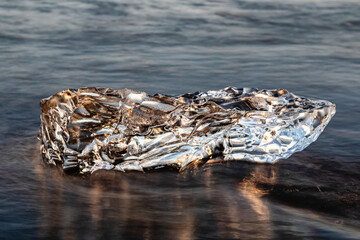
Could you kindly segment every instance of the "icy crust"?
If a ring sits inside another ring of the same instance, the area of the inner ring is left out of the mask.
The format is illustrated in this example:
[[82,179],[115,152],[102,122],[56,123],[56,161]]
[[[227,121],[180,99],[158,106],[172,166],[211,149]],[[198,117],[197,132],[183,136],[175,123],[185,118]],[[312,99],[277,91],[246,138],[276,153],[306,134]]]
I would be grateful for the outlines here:
[[183,170],[186,166],[220,156],[224,161],[238,160],[262,163],[273,163],[280,159],[286,159],[296,152],[302,150],[317,139],[336,112],[335,105],[327,101],[299,97],[283,89],[275,90],[263,90],[229,87],[221,90],[191,93],[175,97],[159,94],[152,95],[127,89],[115,90],[104,88],[89,88],[71,89],[61,92],[41,101],[41,120],[40,135],[42,156],[50,165],[59,165],[66,171],[77,171],[81,173],[91,173],[100,169],[124,171],[141,171],[168,166]]

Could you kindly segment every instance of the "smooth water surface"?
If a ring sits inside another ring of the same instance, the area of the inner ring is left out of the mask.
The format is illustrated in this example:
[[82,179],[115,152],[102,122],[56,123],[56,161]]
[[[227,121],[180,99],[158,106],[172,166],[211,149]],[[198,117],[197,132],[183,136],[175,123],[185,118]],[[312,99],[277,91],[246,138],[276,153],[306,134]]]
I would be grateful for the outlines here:
[[[254,239],[360,239],[360,226],[360,107],[360,3],[356,1],[298,0],[290,1],[127,1],[103,0],[24,1],[2,0],[0,7],[0,239]],[[126,174],[102,172],[88,178],[65,176],[55,169],[45,167],[40,157],[36,138],[40,123],[39,100],[60,91],[83,86],[96,86],[116,89],[127,88],[154,93],[179,94],[201,90],[219,89],[228,86],[266,88],[284,88],[299,95],[328,100],[337,104],[337,113],[318,140],[305,150],[274,165],[247,164],[242,162],[212,163],[180,173],[167,170],[147,174],[131,173]]]

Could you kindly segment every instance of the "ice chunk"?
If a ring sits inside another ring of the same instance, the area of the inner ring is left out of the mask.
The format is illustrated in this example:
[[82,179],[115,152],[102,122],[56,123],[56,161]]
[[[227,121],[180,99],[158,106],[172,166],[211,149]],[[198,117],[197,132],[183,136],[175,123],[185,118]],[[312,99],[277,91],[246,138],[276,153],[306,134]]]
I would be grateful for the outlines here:
[[41,120],[40,135],[42,156],[50,164],[60,165],[65,171],[69,170],[84,173],[91,173],[100,169],[124,171],[142,171],[161,168],[165,166],[181,169],[194,163],[219,156],[224,160],[238,160],[265,163],[273,163],[280,159],[285,159],[295,152],[302,150],[318,138],[335,113],[335,105],[327,101],[311,99],[297,96],[283,89],[275,90],[263,90],[230,87],[215,91],[190,93],[175,97],[159,94],[152,95],[127,89],[113,90],[106,88],[82,88],[63,91],[41,101]]

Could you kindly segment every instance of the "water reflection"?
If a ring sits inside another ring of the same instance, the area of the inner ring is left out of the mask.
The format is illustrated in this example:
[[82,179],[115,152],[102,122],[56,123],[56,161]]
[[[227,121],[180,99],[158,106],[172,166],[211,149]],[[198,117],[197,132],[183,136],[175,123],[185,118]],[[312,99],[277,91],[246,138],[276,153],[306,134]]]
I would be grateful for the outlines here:
[[39,190],[40,202],[39,233],[41,237],[46,238],[58,236],[62,239],[110,237],[125,238],[157,239],[161,238],[178,239],[211,238],[236,239],[252,236],[262,239],[271,239],[273,234],[268,203],[261,197],[267,193],[256,186],[259,181],[276,182],[276,167],[248,164],[241,165],[232,163],[220,164],[213,163],[196,168],[187,170],[180,174],[170,171],[157,172],[148,174],[100,172],[88,178],[63,176],[56,169],[47,169],[39,165],[36,169],[37,177],[41,184]]
[[[128,2],[113,8],[100,6],[98,1],[19,1],[5,0],[0,3],[1,50],[0,127],[0,239],[64,239],[179,238],[213,238],[243,236],[250,238],[299,239],[359,239],[360,153],[359,68],[359,16],[360,6],[357,1],[232,1],[225,5],[223,1],[184,1]],[[151,93],[161,92],[175,95],[196,90],[218,89],[227,86],[269,88],[286,88],[301,95],[329,99],[338,105],[339,113],[318,141],[305,151],[277,164],[275,189],[268,188],[251,175],[256,167],[262,171],[262,166],[243,167],[243,163],[206,167],[180,175],[169,172],[147,175],[99,176],[95,179],[63,177],[55,170],[42,168],[34,138],[39,126],[39,100],[64,89],[84,86],[101,86],[117,89],[125,87]],[[280,203],[319,213],[333,214],[325,224],[310,219],[308,212],[299,214],[286,210]],[[350,236],[350,229],[341,230],[339,225],[356,227]],[[98,6],[110,14],[96,14]],[[251,220],[260,227],[252,232]],[[35,175],[31,174],[32,163],[37,166]],[[26,148],[37,153],[29,157]],[[119,10],[128,12],[119,18]]]

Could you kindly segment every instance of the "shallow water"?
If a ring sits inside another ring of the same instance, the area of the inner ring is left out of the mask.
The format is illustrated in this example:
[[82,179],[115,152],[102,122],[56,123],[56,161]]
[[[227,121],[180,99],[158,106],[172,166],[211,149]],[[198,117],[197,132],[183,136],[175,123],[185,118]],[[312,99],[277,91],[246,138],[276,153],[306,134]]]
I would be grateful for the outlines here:
[[[0,239],[97,239],[101,238],[152,239],[164,238],[191,239],[205,238],[222,239],[256,238],[263,239],[360,239],[360,234],[360,160],[360,112],[359,108],[360,74],[360,4],[356,1],[201,1],[172,2],[166,1],[139,1],[135,3],[120,1],[23,1],[2,0],[0,4],[0,228]],[[318,140],[302,152],[271,166],[236,162],[207,164],[180,174],[169,170],[147,174],[98,173],[90,178],[63,176],[55,169],[44,167],[39,155],[36,137],[40,121],[39,100],[62,90],[83,86],[101,86],[115,89],[128,88],[154,93],[180,94],[200,90],[219,89],[227,86],[269,88],[285,88],[296,94],[328,100],[337,104],[337,113]]]

